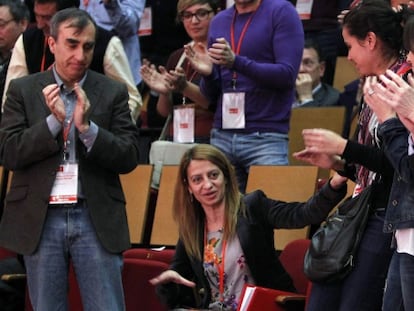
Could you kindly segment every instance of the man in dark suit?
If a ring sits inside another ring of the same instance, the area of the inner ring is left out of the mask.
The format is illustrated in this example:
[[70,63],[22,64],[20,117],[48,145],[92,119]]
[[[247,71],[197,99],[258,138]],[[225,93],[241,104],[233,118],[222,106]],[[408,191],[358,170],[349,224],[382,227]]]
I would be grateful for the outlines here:
[[[73,7],[79,7],[81,1],[77,0],[33,0],[34,14],[36,18],[36,24],[28,28],[17,40],[14,46],[8,69],[4,88],[6,92],[11,80],[20,77],[49,69],[53,64],[55,59],[48,46],[46,38],[50,35],[50,20],[55,13],[60,10]],[[93,58],[90,67],[90,69],[104,74],[127,85],[129,94],[129,103],[132,117],[134,121],[137,119],[142,105],[142,99],[136,87],[122,43],[118,36],[98,26]],[[5,93],[2,93],[4,97],[2,103],[4,104],[6,98]]]
[[121,277],[122,259],[121,252],[130,246],[124,196],[118,174],[131,172],[138,164],[138,133],[131,119],[128,104],[128,93],[125,85],[87,69],[91,62],[95,43],[96,25],[90,16],[84,11],[75,8],[59,11],[51,20],[51,35],[48,39],[49,47],[55,57],[55,64],[51,70],[12,80],[7,95],[2,122],[0,126],[0,157],[4,167],[14,172],[0,225],[0,245],[24,255],[29,292],[34,309],[44,311],[65,309],[67,302],[67,279],[69,258],[73,263],[85,310],[125,310]]
[[298,76],[296,80],[296,100],[293,105],[294,108],[299,107],[318,107],[337,106],[339,99],[339,91],[327,84],[321,81],[325,71],[325,62],[320,49],[316,42],[312,40],[306,40],[305,42],[301,65]]

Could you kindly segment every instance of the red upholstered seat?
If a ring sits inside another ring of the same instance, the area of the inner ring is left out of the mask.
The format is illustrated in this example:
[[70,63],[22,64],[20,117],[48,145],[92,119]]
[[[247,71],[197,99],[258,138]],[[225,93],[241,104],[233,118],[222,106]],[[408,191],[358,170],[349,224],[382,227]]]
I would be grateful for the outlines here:
[[282,264],[292,279],[295,287],[300,294],[306,294],[308,286],[310,281],[309,281],[304,273],[303,268],[304,257],[306,252],[309,247],[310,243],[310,239],[297,239],[287,244],[281,253],[279,257]]
[[11,257],[15,257],[17,256],[15,252],[12,251],[2,247],[0,247],[0,259],[3,259]]
[[123,278],[123,282],[126,306],[126,310],[141,310],[162,311],[166,311],[169,309],[158,300],[153,284],[148,283],[150,279],[158,275],[162,272],[168,269],[168,264],[162,261],[142,259],[130,258],[125,258],[124,261]]
[[174,255],[175,251],[174,249],[169,249],[157,250],[146,248],[132,248],[125,251],[124,250],[123,257],[126,258],[144,259],[161,261],[165,263],[170,264]]

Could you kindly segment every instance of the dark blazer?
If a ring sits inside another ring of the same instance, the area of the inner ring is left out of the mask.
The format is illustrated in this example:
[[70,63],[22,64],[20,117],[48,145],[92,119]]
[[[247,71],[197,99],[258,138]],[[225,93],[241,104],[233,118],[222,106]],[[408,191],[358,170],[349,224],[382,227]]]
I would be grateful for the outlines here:
[[301,107],[319,107],[338,106],[339,102],[340,92],[331,86],[325,83],[322,83],[320,88],[313,94],[313,100],[305,104],[298,106],[298,108]]
[[[346,194],[346,185],[336,192],[327,183],[320,192],[304,203],[294,202],[288,203],[267,198],[263,192],[259,190],[243,196],[247,211],[247,216],[239,215],[236,229],[247,264],[257,285],[277,289],[295,291],[292,281],[281,264],[274,248],[274,228],[301,228],[309,224],[318,224],[325,219],[329,212]],[[162,301],[171,307],[188,306],[199,308],[207,308],[211,300],[211,292],[209,284],[204,275],[203,264],[200,260],[188,257],[183,245],[180,240],[176,247],[176,251],[171,268],[186,278],[196,283],[196,292],[202,295],[198,298],[191,289],[172,283],[160,286],[156,289]],[[203,253],[204,229],[204,220],[200,220],[200,244]]]
[[[43,87],[56,82],[51,70],[11,81],[0,127],[0,154],[3,166],[7,169],[13,171],[11,186],[6,198],[4,213],[0,225],[0,245],[22,254],[30,254],[35,251],[40,240],[48,208],[49,197],[62,155],[63,138],[60,133],[56,138],[52,136],[46,121],[50,111],[45,102],[42,92]],[[130,246],[129,234],[125,206],[125,199],[118,175],[133,170],[138,162],[138,136],[136,128],[131,120],[128,105],[128,95],[126,86],[93,71],[88,71],[83,87],[90,102],[89,119],[99,126],[98,134],[93,146],[88,153],[82,141],[77,141],[77,153],[79,161],[79,175],[88,208],[98,237],[104,248],[110,252],[119,253]]]

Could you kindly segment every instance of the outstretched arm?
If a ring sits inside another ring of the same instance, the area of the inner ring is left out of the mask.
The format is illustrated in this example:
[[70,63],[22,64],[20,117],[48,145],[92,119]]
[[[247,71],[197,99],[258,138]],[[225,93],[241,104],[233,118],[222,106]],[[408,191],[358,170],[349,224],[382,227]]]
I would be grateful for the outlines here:
[[181,276],[180,274],[173,270],[167,270],[162,273],[156,277],[150,280],[151,285],[157,285],[164,284],[172,282],[178,284],[190,287],[195,287],[195,283],[188,280]]

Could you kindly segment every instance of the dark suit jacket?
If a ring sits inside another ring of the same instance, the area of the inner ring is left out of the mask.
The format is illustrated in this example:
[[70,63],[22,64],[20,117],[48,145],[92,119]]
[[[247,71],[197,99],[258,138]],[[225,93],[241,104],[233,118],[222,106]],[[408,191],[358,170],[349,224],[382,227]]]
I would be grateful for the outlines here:
[[[295,290],[292,281],[281,264],[274,248],[274,228],[301,228],[309,224],[317,224],[324,220],[330,211],[346,194],[346,186],[335,192],[327,183],[320,192],[304,203],[293,202],[287,203],[267,198],[261,190],[245,195],[244,200],[247,211],[247,216],[239,215],[236,230],[246,261],[256,285],[271,288],[291,291]],[[186,278],[196,283],[197,292],[202,294],[198,301],[194,297],[192,290],[176,284],[168,284],[157,287],[158,293],[163,302],[171,307],[188,306],[199,308],[207,308],[211,299],[211,292],[209,284],[204,274],[203,263],[199,260],[188,256],[181,241],[179,241],[171,268]],[[204,235],[204,220],[200,220],[200,238],[199,242],[203,253]]]
[[305,107],[319,107],[338,106],[339,104],[339,100],[340,92],[331,86],[325,83],[322,83],[321,86],[315,94],[313,94],[313,101],[311,101],[305,104],[299,106],[296,108]]
[[[42,89],[52,83],[56,83],[51,70],[11,81],[4,109],[4,113],[0,128],[0,154],[3,166],[13,172],[11,186],[6,198],[4,213],[0,225],[0,245],[22,254],[30,254],[35,251],[40,240],[48,208],[49,197],[62,155],[63,135],[59,134],[57,138],[53,137],[47,125],[46,118],[50,113],[43,96]],[[124,196],[118,174],[128,172],[134,169],[138,162],[138,136],[136,128],[131,120],[128,105],[127,86],[89,70],[83,86],[91,105],[89,113],[90,120],[97,124],[99,129],[95,143],[88,153],[82,141],[77,140],[77,153],[79,161],[79,175],[89,211],[99,239],[106,250],[117,254],[130,246]]]

